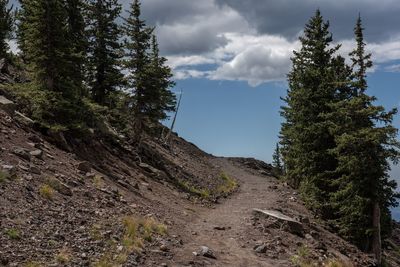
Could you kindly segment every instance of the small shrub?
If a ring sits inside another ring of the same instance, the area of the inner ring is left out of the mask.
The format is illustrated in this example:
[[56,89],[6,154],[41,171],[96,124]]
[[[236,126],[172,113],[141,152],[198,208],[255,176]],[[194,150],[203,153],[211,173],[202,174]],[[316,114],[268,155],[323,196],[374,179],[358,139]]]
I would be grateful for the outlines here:
[[193,185],[192,185],[187,181],[179,181],[178,183],[180,187],[181,187],[186,191],[192,194],[200,196],[200,197],[205,199],[209,198],[211,194],[209,190],[205,188],[198,188]]
[[17,229],[11,228],[13,229],[9,229],[5,231],[6,235],[11,239],[15,240],[19,240],[21,237],[20,238],[20,233]]
[[23,265],[25,267],[43,267],[43,266],[42,264],[37,262],[31,262],[33,261],[29,262],[28,262]]
[[238,185],[236,181],[225,173],[221,173],[220,176],[220,178],[222,181],[224,183],[217,188],[217,193],[222,194],[228,194],[232,192],[236,189]]
[[104,186],[104,182],[102,177],[98,175],[95,175],[93,178],[93,183],[95,186],[95,187],[99,189],[100,188]]
[[2,183],[6,181],[6,180],[10,178],[10,175],[6,172],[0,170],[0,183]]
[[65,248],[63,248],[56,256],[56,261],[61,264],[68,264],[66,263],[70,262],[72,256],[69,250]]
[[54,190],[50,185],[44,184],[46,185],[42,185],[39,190],[39,194],[44,198],[50,200],[52,200],[54,196]]

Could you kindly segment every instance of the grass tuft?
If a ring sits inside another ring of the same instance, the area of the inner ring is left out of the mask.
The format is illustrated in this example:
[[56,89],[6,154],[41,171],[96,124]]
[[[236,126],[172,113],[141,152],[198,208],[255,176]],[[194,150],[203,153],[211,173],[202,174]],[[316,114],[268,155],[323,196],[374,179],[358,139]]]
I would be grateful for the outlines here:
[[179,181],[178,182],[179,186],[189,193],[196,195],[202,198],[206,199],[210,197],[211,193],[208,189],[204,188],[198,188],[191,184],[187,181],[181,181],[183,180]]
[[45,184],[41,186],[39,190],[39,194],[44,198],[50,200],[52,200],[54,196],[54,190],[50,185],[46,184]]
[[229,194],[233,192],[237,187],[238,185],[236,181],[225,173],[221,173],[219,178],[222,180],[223,184],[218,187],[217,189],[217,193],[220,194]]
[[10,178],[10,177],[9,173],[0,170],[0,183],[2,183],[6,181],[6,180]]
[[60,264],[66,264],[70,262],[72,257],[72,256],[69,250],[65,248],[64,248],[60,250],[60,251],[56,256],[56,261]]
[[19,240],[21,238],[20,233],[17,229],[13,228],[11,229],[9,229],[5,231],[6,235],[11,239],[15,240]]

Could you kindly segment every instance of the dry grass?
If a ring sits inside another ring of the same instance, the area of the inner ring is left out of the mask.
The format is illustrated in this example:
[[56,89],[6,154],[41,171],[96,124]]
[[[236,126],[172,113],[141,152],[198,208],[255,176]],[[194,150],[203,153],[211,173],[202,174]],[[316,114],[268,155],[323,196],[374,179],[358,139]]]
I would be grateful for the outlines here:
[[237,187],[238,185],[236,181],[225,173],[221,173],[219,178],[222,180],[223,184],[218,187],[217,189],[217,193],[222,194],[229,194],[234,191]]
[[31,261],[26,263],[22,266],[27,267],[41,267],[45,266],[40,263]]
[[10,175],[6,172],[0,170],[0,183],[2,183],[6,181],[6,180],[10,178]]
[[181,187],[186,191],[192,194],[200,196],[200,197],[205,199],[209,198],[211,194],[210,190],[209,190],[205,188],[198,188],[191,184],[187,181],[179,181],[178,183],[180,187]]
[[20,233],[17,229],[13,228],[11,229],[9,229],[5,231],[5,233],[10,239],[15,240],[19,240],[21,238]]
[[72,254],[71,253],[67,248],[64,248],[60,250],[60,251],[56,256],[56,261],[60,264],[66,264],[70,262],[72,258]]
[[303,267],[313,267],[317,266],[326,267],[353,267],[353,266],[336,259],[329,259],[323,262],[316,262],[312,259],[310,257],[310,253],[311,255],[309,248],[303,245],[298,249],[297,254],[291,257],[291,261],[294,266]]
[[39,190],[39,194],[44,198],[50,200],[52,200],[54,196],[55,191],[54,190],[50,185],[46,184],[45,184],[41,186]]
[[154,236],[159,235],[163,236],[167,234],[167,228],[165,225],[158,222],[153,218],[138,218],[129,216],[131,217],[126,217],[122,220],[123,228],[124,228],[123,235],[121,241],[122,247],[122,251],[118,251],[115,253],[111,252],[116,251],[118,246],[115,242],[111,242],[109,251],[100,258],[93,266],[98,267],[110,267],[123,265],[126,262],[129,255],[134,252],[140,253],[144,247],[146,241],[150,242],[153,240]]

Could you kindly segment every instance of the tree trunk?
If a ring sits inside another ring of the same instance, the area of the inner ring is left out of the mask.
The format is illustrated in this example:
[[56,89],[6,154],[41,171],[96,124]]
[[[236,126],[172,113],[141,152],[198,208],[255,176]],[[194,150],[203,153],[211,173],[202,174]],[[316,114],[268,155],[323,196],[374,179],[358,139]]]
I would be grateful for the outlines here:
[[379,267],[381,264],[381,230],[380,221],[381,219],[379,203],[377,201],[374,205],[373,214],[373,226],[374,230],[372,238],[372,251],[375,255],[378,265]]

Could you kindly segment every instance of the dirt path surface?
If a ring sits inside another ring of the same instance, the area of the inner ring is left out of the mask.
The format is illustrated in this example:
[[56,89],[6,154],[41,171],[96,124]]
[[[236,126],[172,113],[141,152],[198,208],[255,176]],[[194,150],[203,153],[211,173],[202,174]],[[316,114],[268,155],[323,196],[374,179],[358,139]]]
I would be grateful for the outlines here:
[[[192,234],[191,240],[183,246],[183,249],[177,252],[175,259],[179,259],[179,262],[171,263],[171,266],[230,266],[234,267],[279,266],[290,266],[285,262],[279,262],[262,258],[256,255],[253,250],[253,243],[261,237],[247,235],[245,230],[252,226],[251,213],[253,208],[264,208],[267,206],[271,206],[278,200],[278,195],[269,189],[276,179],[260,175],[254,175],[240,168],[236,167],[226,159],[216,159],[215,163],[221,166],[227,174],[238,180],[241,186],[239,192],[222,204],[218,205],[212,211],[208,210],[200,211],[197,218],[186,227],[185,231]],[[199,251],[200,246],[206,246],[215,252],[217,259],[206,259],[202,257],[196,257],[193,252]],[[221,228],[225,228],[225,230],[217,230],[216,227]]]

